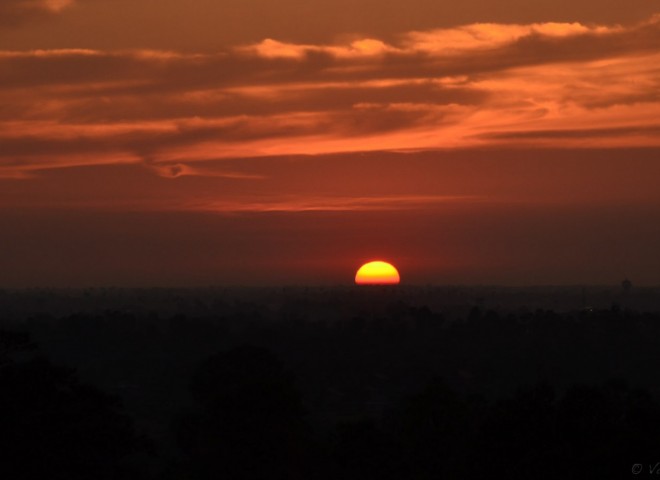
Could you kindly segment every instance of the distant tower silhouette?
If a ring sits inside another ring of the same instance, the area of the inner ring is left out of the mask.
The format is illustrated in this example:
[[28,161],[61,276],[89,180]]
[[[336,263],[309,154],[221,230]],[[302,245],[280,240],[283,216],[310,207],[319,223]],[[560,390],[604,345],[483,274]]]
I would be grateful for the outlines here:
[[623,293],[626,297],[630,292],[632,287],[632,282],[627,278],[623,280],[621,284],[622,286]]
[[627,278],[623,280],[621,284],[622,288],[622,302],[624,306],[624,307],[628,308],[629,307],[631,290],[632,288],[632,282]]

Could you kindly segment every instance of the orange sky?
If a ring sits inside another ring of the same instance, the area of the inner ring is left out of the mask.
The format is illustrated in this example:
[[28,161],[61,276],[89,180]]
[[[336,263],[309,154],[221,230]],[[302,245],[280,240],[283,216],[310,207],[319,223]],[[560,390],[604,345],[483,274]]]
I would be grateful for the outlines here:
[[451,6],[428,0],[374,1],[159,0],[4,0],[0,7],[0,259],[0,286],[169,285],[297,283],[312,284],[350,283],[359,264],[374,257],[391,260],[411,283],[618,283],[627,275],[636,283],[660,284],[660,189],[660,1],[467,1]]

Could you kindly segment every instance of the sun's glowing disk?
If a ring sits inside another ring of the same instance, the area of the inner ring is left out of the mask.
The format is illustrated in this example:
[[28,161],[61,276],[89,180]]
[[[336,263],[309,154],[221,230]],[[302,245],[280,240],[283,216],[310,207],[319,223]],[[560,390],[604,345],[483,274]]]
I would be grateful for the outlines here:
[[357,272],[355,278],[355,283],[359,285],[387,285],[398,284],[400,281],[400,277],[399,273],[395,267],[389,263],[381,261],[373,261],[363,265]]

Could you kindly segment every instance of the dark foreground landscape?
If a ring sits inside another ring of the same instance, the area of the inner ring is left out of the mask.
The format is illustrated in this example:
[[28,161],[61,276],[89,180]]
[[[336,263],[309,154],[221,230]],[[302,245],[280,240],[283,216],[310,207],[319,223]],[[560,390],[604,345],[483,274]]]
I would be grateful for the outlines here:
[[623,286],[610,287],[474,288],[460,287],[278,288],[27,290],[0,292],[0,452],[4,478],[13,479],[468,479],[499,478],[519,479],[626,478],[639,470],[642,478],[660,468],[660,385],[660,289]]

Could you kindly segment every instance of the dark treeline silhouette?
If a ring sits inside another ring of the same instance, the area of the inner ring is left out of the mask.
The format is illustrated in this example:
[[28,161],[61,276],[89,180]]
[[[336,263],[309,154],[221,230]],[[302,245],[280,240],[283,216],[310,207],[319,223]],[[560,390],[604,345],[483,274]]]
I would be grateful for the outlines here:
[[[469,307],[450,311],[433,308],[385,290],[341,291],[335,302],[322,305],[300,292],[300,298],[273,306],[269,298],[235,299],[220,297],[214,300],[225,315],[208,314],[208,310],[190,299],[177,314],[121,307],[56,316],[46,311],[4,321],[0,338],[0,413],[3,417],[2,454],[10,460],[5,465],[22,473],[11,478],[70,478],[255,479],[316,478],[373,479],[488,478],[623,478],[635,462],[648,466],[660,461],[660,374],[660,313],[639,311],[618,303],[602,309],[580,308],[560,312],[534,308],[487,309],[479,298]],[[137,432],[147,432],[149,443]]]
[[578,386],[568,389],[561,398],[557,398],[553,389],[545,384],[522,388],[512,397],[489,402],[478,396],[464,396],[453,391],[442,381],[436,379],[421,393],[405,400],[395,409],[385,415],[380,423],[358,422],[342,425],[334,453],[341,468],[340,478],[429,479],[441,478],[466,479],[507,478],[515,479],[606,478],[622,478],[636,461],[652,462],[660,445],[660,407],[646,391],[630,389],[624,383],[610,383],[600,386]]
[[72,369],[54,366],[46,358],[24,354],[34,347],[27,334],[0,330],[0,463],[4,478],[32,480],[37,478],[68,479],[95,479],[139,478],[140,469],[131,463],[131,456],[147,451],[147,443],[134,432],[132,420],[123,413],[119,399],[79,381]]
[[276,356],[264,349],[245,346],[211,356],[194,372],[190,388],[198,408],[181,414],[175,419],[174,428],[177,442],[185,458],[178,471],[200,479],[222,478],[247,479],[259,478],[284,479],[308,478],[309,469],[307,443],[310,439],[304,422],[302,401],[291,377],[285,372]]

